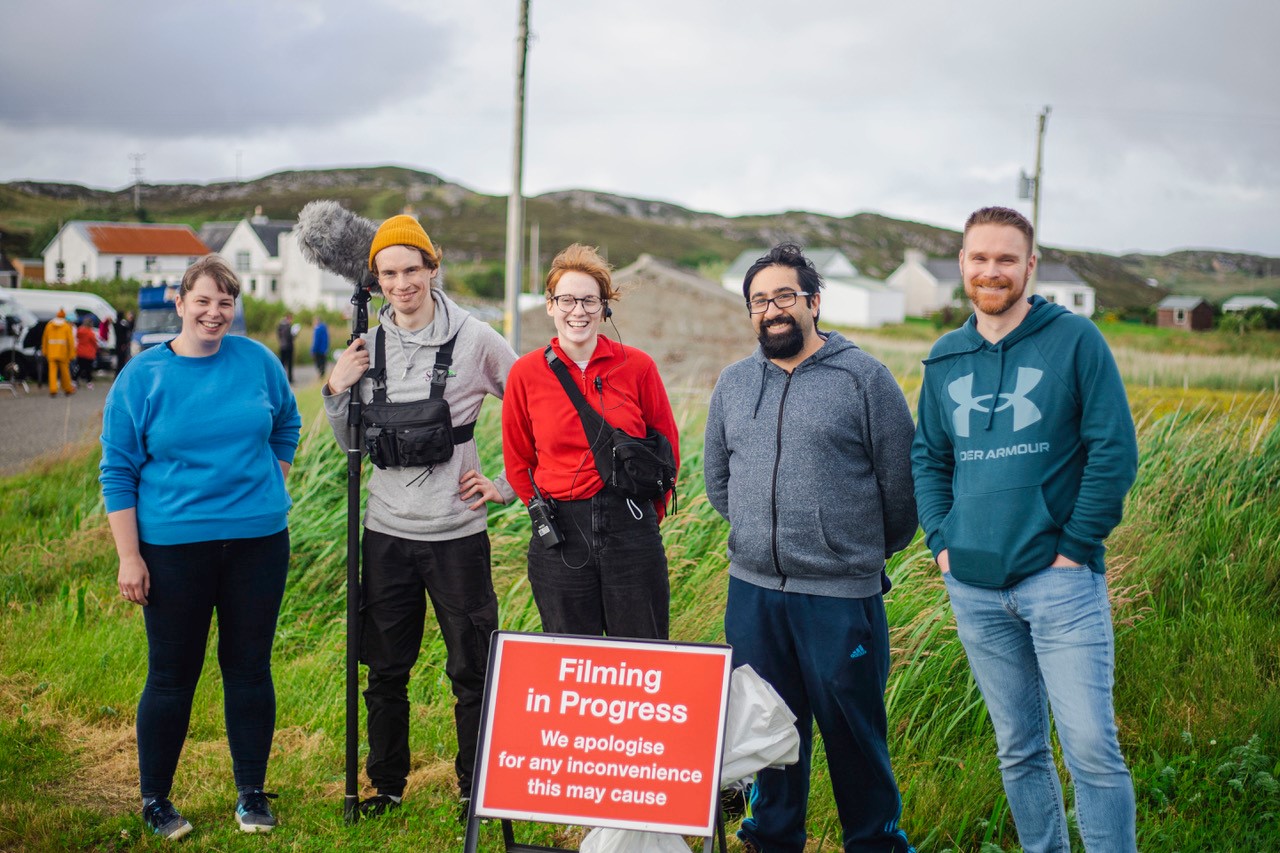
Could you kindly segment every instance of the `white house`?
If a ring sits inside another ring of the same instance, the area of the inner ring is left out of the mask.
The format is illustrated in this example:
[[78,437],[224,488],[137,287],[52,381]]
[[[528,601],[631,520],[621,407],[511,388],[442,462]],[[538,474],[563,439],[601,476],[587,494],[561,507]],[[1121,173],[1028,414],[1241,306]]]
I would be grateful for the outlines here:
[[[883,282],[862,275],[844,253],[836,249],[812,249],[805,252],[823,278],[824,286],[821,292],[821,319],[825,324],[865,328],[872,328],[891,323],[901,323],[904,318],[904,303],[902,293],[889,287]],[[768,249],[754,249],[742,252],[722,277],[722,285],[728,290],[740,296],[745,275],[754,262],[767,253]]]
[[340,277],[312,265],[302,257],[295,234],[296,222],[287,220],[272,220],[262,215],[260,206],[253,217],[235,222],[216,221],[206,223],[200,230],[200,237],[235,270],[246,293],[259,299],[280,303],[295,309],[320,306],[344,311],[348,308],[353,286]]
[[927,317],[949,307],[960,307],[963,303],[963,297],[956,297],[961,285],[960,267],[957,258],[928,258],[922,250],[908,248],[904,254],[904,262],[885,280],[888,285],[903,294],[905,315],[916,317]]
[[1222,311],[1226,313],[1243,312],[1254,308],[1269,310],[1274,310],[1278,307],[1276,302],[1267,297],[1257,296],[1235,296],[1225,301],[1222,306]]
[[1061,263],[1045,262],[1038,265],[1036,276],[1035,292],[1049,301],[1058,303],[1075,314],[1090,318],[1096,311],[1096,291],[1078,277],[1067,265]]
[[[911,316],[922,317],[931,315],[947,307],[956,307],[966,304],[963,297],[958,297],[962,283],[958,258],[927,258],[920,250],[908,249],[904,254],[904,263],[889,276],[887,283],[904,294],[906,305],[906,313]],[[1061,304],[1073,313],[1088,317],[1096,311],[1096,294],[1094,289],[1078,277],[1069,267],[1062,263],[1044,262],[1038,266],[1035,292],[1049,301]]]
[[49,283],[68,283],[86,280],[131,278],[147,284],[165,284],[179,281],[186,267],[210,251],[190,226],[175,224],[93,222],[76,220],[65,223],[43,252],[45,281]]

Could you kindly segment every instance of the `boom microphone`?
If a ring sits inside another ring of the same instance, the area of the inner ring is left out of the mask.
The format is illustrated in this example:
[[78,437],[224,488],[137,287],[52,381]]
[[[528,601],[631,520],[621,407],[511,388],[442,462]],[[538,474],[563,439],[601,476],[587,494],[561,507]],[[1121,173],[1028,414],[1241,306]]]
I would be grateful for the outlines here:
[[350,281],[357,286],[371,285],[376,291],[376,282],[368,266],[368,256],[378,227],[375,223],[344,208],[337,202],[329,200],[318,200],[307,203],[300,212],[298,218],[299,247],[305,259]]

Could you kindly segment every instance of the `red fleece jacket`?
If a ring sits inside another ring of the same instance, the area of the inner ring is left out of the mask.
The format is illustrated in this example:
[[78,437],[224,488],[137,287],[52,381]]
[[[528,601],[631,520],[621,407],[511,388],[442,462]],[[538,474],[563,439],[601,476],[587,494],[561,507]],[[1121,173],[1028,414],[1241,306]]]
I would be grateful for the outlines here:
[[[502,431],[506,477],[525,504],[534,496],[527,470],[534,470],[534,479],[544,496],[573,501],[590,497],[603,488],[578,412],[546,360],[542,347],[519,358],[510,370],[503,400]],[[585,371],[579,371],[576,364],[561,351],[557,337],[551,340],[555,352],[577,378],[585,399],[613,426],[641,438],[651,426],[670,440],[678,469],[680,456],[678,433],[670,403],[655,363],[646,353],[600,336]],[[662,502],[654,502],[661,519],[663,512]]]

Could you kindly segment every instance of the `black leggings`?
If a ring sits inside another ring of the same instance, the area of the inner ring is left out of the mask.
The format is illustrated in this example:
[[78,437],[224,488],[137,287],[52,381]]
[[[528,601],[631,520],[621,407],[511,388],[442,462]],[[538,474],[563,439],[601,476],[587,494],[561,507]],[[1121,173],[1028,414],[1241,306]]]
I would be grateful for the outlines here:
[[193,697],[200,676],[213,612],[218,614],[218,659],[223,681],[225,720],[236,786],[263,787],[274,729],[276,705],[270,662],[272,643],[285,584],[289,557],[288,529],[266,537],[163,546],[141,543],[141,552],[150,574],[149,604],[143,608],[148,642],[148,677],[136,712],[141,795],[168,797],[189,724]]

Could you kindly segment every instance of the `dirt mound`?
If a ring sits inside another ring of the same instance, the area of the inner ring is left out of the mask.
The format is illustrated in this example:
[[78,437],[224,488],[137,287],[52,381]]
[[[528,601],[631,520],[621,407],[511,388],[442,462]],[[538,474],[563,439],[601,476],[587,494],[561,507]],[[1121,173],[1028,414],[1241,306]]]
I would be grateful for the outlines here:
[[[640,349],[653,357],[670,394],[689,391],[706,397],[723,367],[750,354],[757,344],[742,299],[714,282],[647,255],[614,273],[614,280],[623,295],[611,305],[614,314],[602,330],[604,335]],[[554,324],[542,306],[526,310],[521,317],[523,350],[541,349],[555,334]]]

